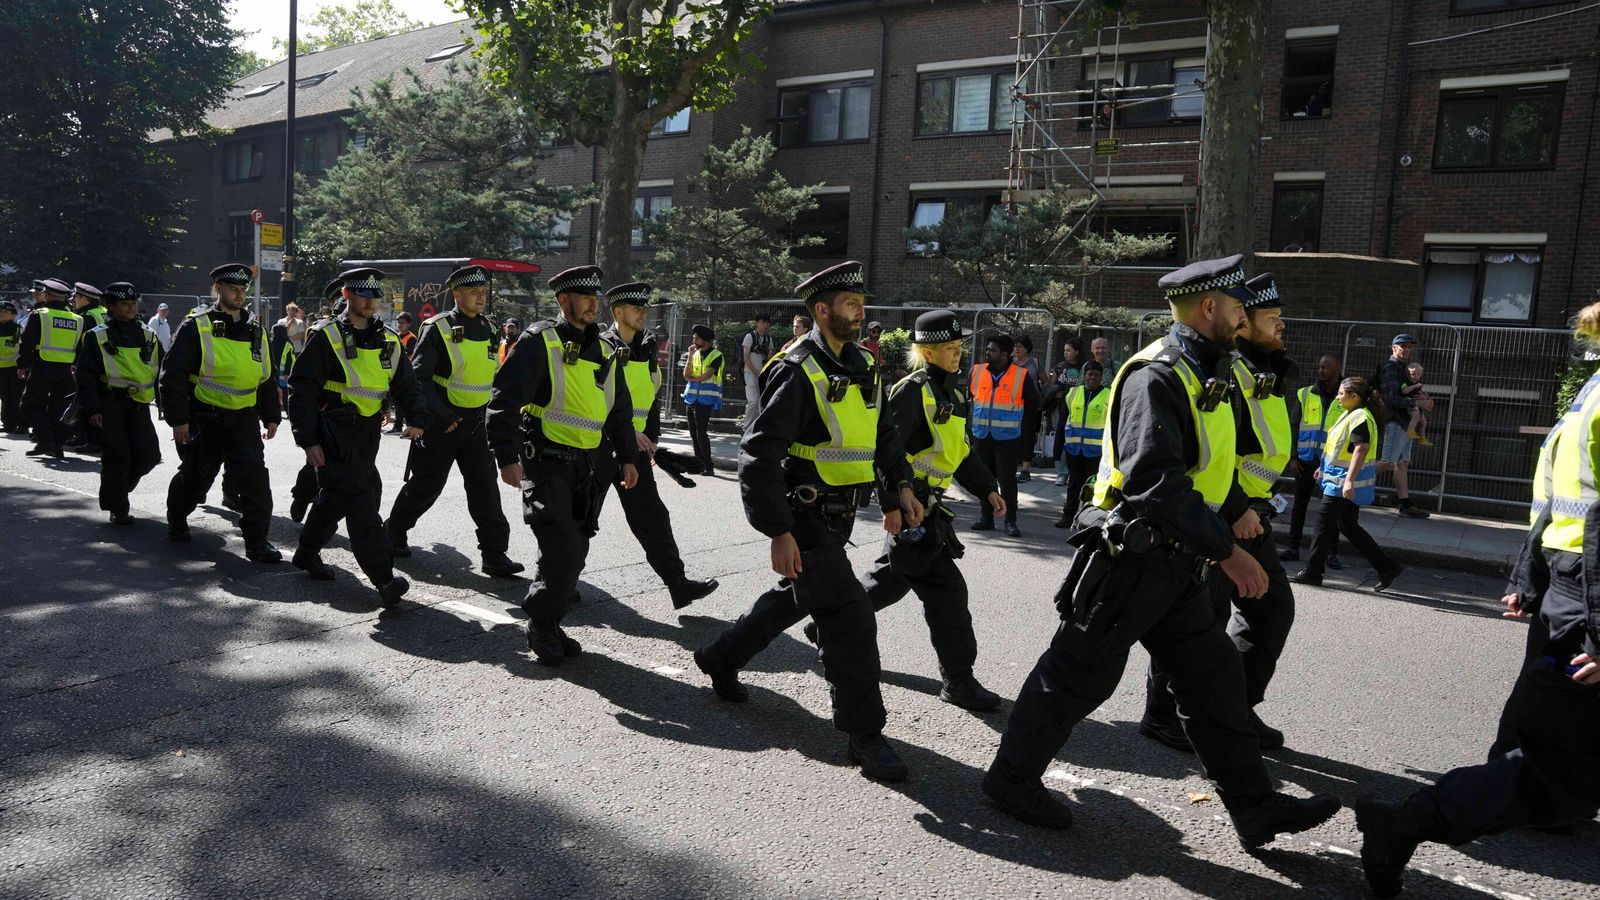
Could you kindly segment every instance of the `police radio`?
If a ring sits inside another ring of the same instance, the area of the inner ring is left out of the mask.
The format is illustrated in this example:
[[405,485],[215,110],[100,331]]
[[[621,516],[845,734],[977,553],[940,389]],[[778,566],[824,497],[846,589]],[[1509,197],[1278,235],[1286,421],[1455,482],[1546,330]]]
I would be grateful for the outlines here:
[[579,359],[581,352],[581,348],[579,344],[569,340],[562,345],[562,360],[564,364],[570,366],[575,364]]

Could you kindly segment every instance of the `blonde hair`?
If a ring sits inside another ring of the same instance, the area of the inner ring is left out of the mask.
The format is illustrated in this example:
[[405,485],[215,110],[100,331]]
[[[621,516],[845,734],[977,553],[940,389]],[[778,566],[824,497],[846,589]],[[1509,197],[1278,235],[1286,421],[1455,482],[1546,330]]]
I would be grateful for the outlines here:
[[1576,336],[1591,342],[1600,342],[1600,302],[1595,302],[1585,307],[1578,312],[1572,321]]
[[920,351],[923,346],[937,346],[935,345],[924,345],[912,343],[907,346],[905,362],[908,372],[915,372],[927,367],[928,361],[925,355]]

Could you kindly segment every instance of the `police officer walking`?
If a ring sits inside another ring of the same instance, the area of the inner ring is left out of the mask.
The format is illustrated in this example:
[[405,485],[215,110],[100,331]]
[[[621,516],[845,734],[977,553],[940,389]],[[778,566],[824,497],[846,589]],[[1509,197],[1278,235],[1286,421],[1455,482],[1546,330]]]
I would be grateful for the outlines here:
[[[295,482],[291,489],[291,501],[289,513],[292,522],[301,523],[317,493],[317,469],[308,463],[304,463],[298,471]],[[334,278],[325,284],[323,293],[324,301],[337,315],[343,313],[343,275]],[[304,347],[304,339],[296,350],[292,337],[280,352],[280,367],[286,359],[288,366],[282,381],[287,399],[288,376]],[[306,332],[309,336],[309,325]]]
[[[1243,660],[1246,695],[1261,748],[1276,749],[1284,745],[1284,733],[1263,723],[1253,708],[1262,702],[1294,621],[1294,595],[1272,541],[1270,496],[1294,449],[1286,387],[1296,368],[1284,351],[1281,295],[1270,272],[1247,281],[1249,296],[1244,302],[1247,326],[1239,335],[1233,369],[1235,395],[1231,402],[1245,411],[1237,433],[1236,483],[1219,512],[1232,530],[1236,545],[1252,555],[1268,577],[1267,591],[1260,597],[1246,596],[1225,579],[1215,579],[1214,606],[1218,624],[1228,623],[1230,608],[1236,609],[1227,629]],[[1139,729],[1143,735],[1185,753],[1194,750],[1179,721],[1169,677],[1153,662],[1147,684],[1146,710]]]
[[20,401],[23,384],[19,374],[21,328],[16,321],[18,309],[11,300],[0,300],[0,430],[7,434],[25,433],[20,410]]
[[162,353],[158,336],[139,318],[139,294],[130,282],[116,282],[106,286],[104,296],[111,301],[107,321],[89,330],[80,346],[76,372],[78,413],[102,438],[99,503],[113,525],[131,525],[129,494],[161,460],[158,438],[150,415]]
[[[82,321],[80,346],[90,331],[106,322],[108,314],[104,301],[103,291],[99,288],[84,282],[75,282],[74,287],[74,297],[75,311]],[[65,449],[97,456],[101,451],[100,429],[91,423],[75,402],[69,417],[73,422],[73,438],[66,443]]]
[[35,445],[25,455],[64,457],[63,447],[70,431],[61,421],[73,397],[75,386],[72,369],[83,324],[79,316],[65,308],[71,289],[58,278],[43,279],[35,308],[23,329],[20,345],[19,362],[20,375],[25,381],[21,402],[23,415],[32,427]]
[[313,325],[290,379],[290,422],[296,444],[304,449],[306,462],[316,470],[318,491],[305,520],[292,563],[316,580],[333,580],[334,572],[321,560],[321,552],[344,519],[353,555],[378,592],[384,607],[395,606],[409,588],[408,580],[394,574],[392,551],[379,514],[382,486],[376,463],[381,437],[381,417],[385,399],[392,396],[409,425],[405,433],[411,441],[420,437],[428,418],[425,401],[397,336],[375,317],[385,273],[375,268],[355,268],[342,274],[345,313]]
[[1211,569],[1219,567],[1243,597],[1260,597],[1267,589],[1267,576],[1218,514],[1235,480],[1235,414],[1230,404],[1231,350],[1246,321],[1241,300],[1249,296],[1238,256],[1192,264],[1160,279],[1176,321],[1171,333],[1144,349],[1120,369],[1114,381],[1104,454],[1092,505],[1080,513],[1072,568],[1056,597],[1064,620],[1021,689],[996,757],[983,781],[982,790],[1004,810],[1024,821],[1056,829],[1070,826],[1071,812],[1045,788],[1040,779],[1076,724],[1114,693],[1133,641],[1141,642],[1172,680],[1186,731],[1246,847],[1262,846],[1278,835],[1312,828],[1336,814],[1340,801],[1324,794],[1301,800],[1274,791],[1250,717],[1240,657],[1212,613]]
[[483,314],[488,301],[488,272],[479,265],[460,267],[447,278],[445,286],[455,307],[425,321],[410,361],[429,411],[429,429],[410,447],[406,479],[393,504],[385,529],[395,557],[410,557],[407,534],[439,497],[453,465],[461,472],[469,513],[475,525],[485,574],[510,578],[526,568],[507,556],[511,529],[501,506],[496,466],[486,438],[485,423],[493,379],[498,368],[495,327]]
[[539,544],[540,556],[523,607],[529,615],[528,646],[542,664],[554,666],[581,652],[581,645],[559,626],[575,595],[608,486],[609,468],[600,456],[609,451],[620,468],[622,489],[633,489],[638,478],[631,398],[620,360],[601,339],[596,323],[603,273],[598,266],[588,265],[565,270],[547,281],[562,311],[561,321],[537,321],[519,337],[494,380],[488,415],[489,441],[505,484],[521,489],[524,517]]
[[263,439],[274,438],[282,415],[266,331],[250,314],[247,290],[253,279],[250,266],[229,262],[212,270],[214,304],[189,315],[177,330],[159,373],[159,394],[164,420],[171,427],[179,458],[179,468],[169,485],[167,501],[169,540],[182,543],[192,540],[186,518],[208,493],[219,471],[224,469],[225,493],[236,493],[247,557],[256,562],[280,562],[281,554],[267,541],[272,507],[269,474],[265,464]]
[[887,533],[922,525],[923,510],[910,482],[911,474],[892,416],[881,415],[882,378],[871,356],[853,343],[865,317],[866,290],[860,262],[848,261],[807,279],[795,289],[817,323],[813,331],[765,370],[758,414],[747,426],[741,444],[739,477],[747,520],[771,540],[772,569],[783,579],[710,645],[693,654],[698,667],[711,677],[714,692],[725,701],[744,702],[749,696],[737,672],[781,633],[808,614],[817,625],[824,673],[831,687],[835,727],[849,735],[847,756],[870,777],[888,781],[904,779],[907,768],[881,734],[887,718],[881,697],[876,625],[871,602],[852,572],[845,550],[858,508],[868,501],[877,470],[889,488],[879,493]]
[[668,588],[674,609],[681,609],[717,590],[716,579],[688,579],[672,529],[669,512],[660,496],[652,459],[660,433],[660,404],[656,401],[662,379],[657,359],[658,345],[654,335],[645,328],[652,286],[641,281],[615,286],[605,292],[615,322],[600,335],[622,367],[631,400],[633,427],[638,450],[634,462],[638,481],[632,489],[619,489],[619,499],[631,531],[645,551],[646,560]]

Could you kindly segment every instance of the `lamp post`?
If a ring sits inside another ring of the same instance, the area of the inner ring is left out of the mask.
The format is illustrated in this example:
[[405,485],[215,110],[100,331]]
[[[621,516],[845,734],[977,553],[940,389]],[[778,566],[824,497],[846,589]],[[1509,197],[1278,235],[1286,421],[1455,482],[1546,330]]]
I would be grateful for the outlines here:
[[280,285],[280,304],[285,307],[296,299],[297,293],[294,273],[296,228],[294,199],[296,162],[297,24],[297,0],[289,0],[289,12],[287,90],[285,153],[284,240]]

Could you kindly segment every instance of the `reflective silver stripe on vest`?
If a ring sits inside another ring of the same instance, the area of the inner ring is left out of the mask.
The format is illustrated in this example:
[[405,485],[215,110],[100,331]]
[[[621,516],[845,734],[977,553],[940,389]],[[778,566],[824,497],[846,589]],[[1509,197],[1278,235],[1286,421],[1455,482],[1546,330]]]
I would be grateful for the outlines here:
[[872,462],[875,457],[875,451],[870,449],[828,448],[817,448],[815,452],[816,461],[845,463],[854,462]]
[[454,341],[441,335],[452,368],[450,377],[445,382],[446,389],[471,394],[491,394],[492,385],[487,384],[481,385],[467,383],[459,380],[460,374],[466,370],[465,354],[463,348]]
[[[1600,493],[1597,489],[1591,454],[1587,452],[1579,452],[1579,477],[1580,491],[1577,497],[1559,494],[1553,490],[1556,454],[1552,448],[1546,481],[1553,514],[1576,519],[1585,518],[1590,506],[1600,500]],[[1582,440],[1591,433],[1594,419],[1600,415],[1600,402],[1589,406],[1586,390],[1580,400],[1584,402],[1585,409],[1581,419],[1577,421],[1576,439]]]
[[557,424],[592,430],[601,430],[605,421],[586,418],[558,409],[546,408],[540,416],[541,419]]
[[1556,497],[1549,504],[1552,514],[1574,519],[1584,519],[1594,502],[1562,497]]
[[1268,483],[1275,483],[1279,475],[1263,464],[1253,459],[1240,456],[1237,461],[1239,468],[1249,475]]
[[[1272,433],[1259,399],[1255,397],[1254,378],[1248,367],[1240,359],[1236,358],[1234,364],[1237,378],[1249,378],[1250,387],[1248,391],[1243,390],[1245,382],[1240,381],[1241,393],[1244,397],[1252,426],[1262,446],[1262,454],[1264,458],[1272,458],[1278,454],[1275,437]],[[1277,475],[1265,476],[1269,480],[1276,481]]]
[[387,397],[389,391],[353,386],[348,383],[342,393],[347,395],[365,399],[382,400]]
[[226,395],[240,397],[251,396],[257,392],[257,388],[236,388],[202,377],[198,384],[203,387]]
[[[603,430],[604,420],[594,420],[565,411],[567,367],[562,357],[563,345],[552,327],[540,333],[546,343],[548,368],[551,376],[552,388],[550,404],[538,413],[538,418],[557,424],[592,430]],[[618,366],[613,365],[607,370],[603,362],[600,369],[606,373],[601,385],[606,409],[610,410],[614,404],[615,380],[618,375]],[[607,359],[611,357],[609,346],[601,340],[600,347],[603,358]]]
[[[330,343],[341,364],[345,378],[345,388],[339,393],[357,398],[382,401],[388,397],[389,393],[387,389],[376,389],[362,384],[360,373],[351,360],[345,359],[342,349],[344,345],[342,333],[336,322],[324,328],[329,337]],[[384,347],[379,352],[381,357],[388,357],[389,369],[392,373],[397,365],[400,345],[398,339],[393,342],[393,351],[387,335],[382,335]]]

